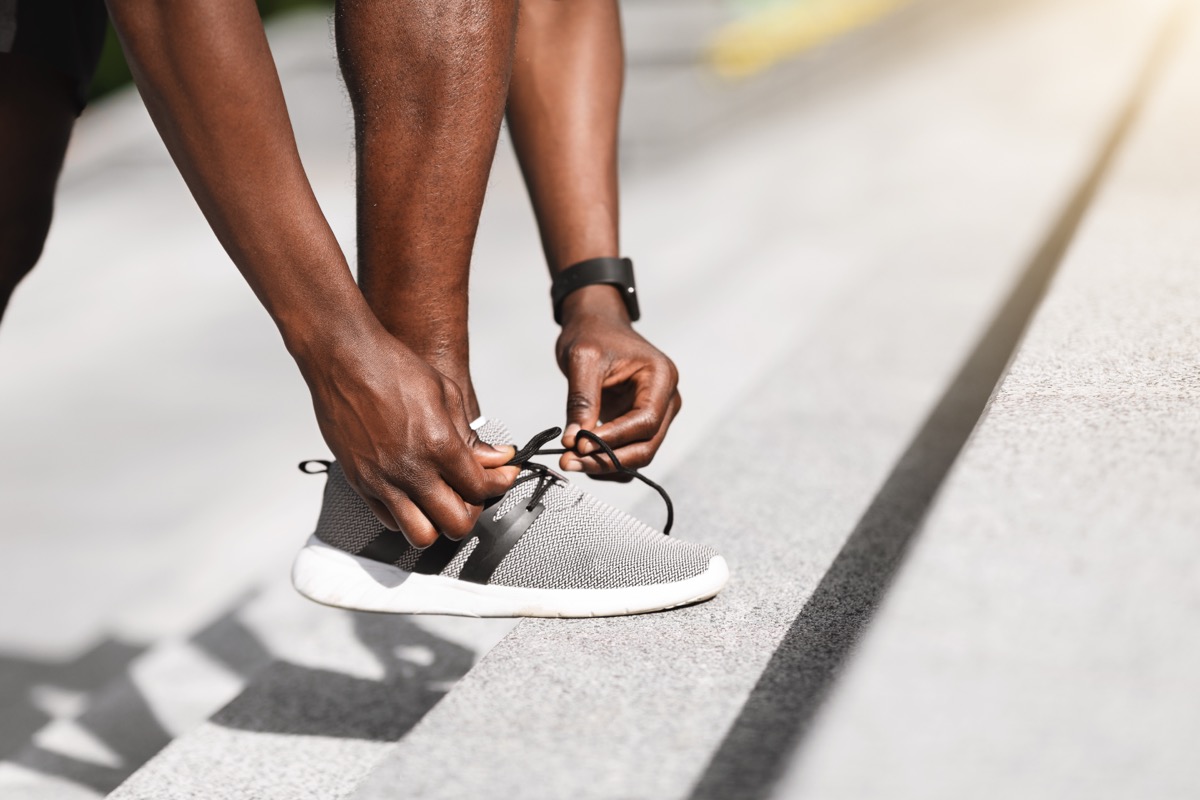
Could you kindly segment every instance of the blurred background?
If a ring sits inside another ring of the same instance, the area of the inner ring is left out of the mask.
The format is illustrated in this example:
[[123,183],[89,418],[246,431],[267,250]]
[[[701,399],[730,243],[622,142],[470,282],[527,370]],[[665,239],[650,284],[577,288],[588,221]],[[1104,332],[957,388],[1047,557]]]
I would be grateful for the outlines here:
[[[252,732],[300,734],[301,743],[262,758],[320,761],[334,745],[349,777],[314,796],[344,796],[387,744],[403,735],[513,624],[505,620],[382,620],[315,607],[294,596],[286,578],[291,557],[315,524],[323,479],[298,473],[295,462],[327,456],[302,382],[269,320],[212,235],[153,130],[112,34],[68,155],[53,227],[42,262],[16,292],[0,332],[0,686],[0,796],[97,797],[116,788],[172,740],[207,735],[202,748],[246,747]],[[805,437],[838,458],[812,461],[809,491],[840,509],[830,520],[845,535],[1014,286],[1038,260],[1103,153],[1158,45],[1171,3],[1093,0],[623,0],[628,66],[622,133],[623,248],[638,264],[646,336],[680,364],[685,409],[649,475],[666,478],[723,457],[708,444],[766,392],[763,382],[787,363]],[[472,358],[485,414],[502,418],[520,439],[562,421],[566,385],[552,360],[555,335],[540,244],[517,168],[503,131],[479,234],[472,279]],[[282,0],[260,3],[306,167],[323,208],[353,264],[354,203],[352,125],[334,56],[328,4]],[[283,685],[310,696],[396,704],[384,730],[330,734],[237,706],[256,687]],[[618,506],[661,514],[638,487],[592,483],[586,488]],[[310,797],[279,774],[244,797]],[[764,433],[744,459],[767,453],[773,440]],[[163,797],[150,777],[136,796]],[[882,437],[883,445],[855,445],[854,435]],[[777,458],[768,475],[793,470]]]

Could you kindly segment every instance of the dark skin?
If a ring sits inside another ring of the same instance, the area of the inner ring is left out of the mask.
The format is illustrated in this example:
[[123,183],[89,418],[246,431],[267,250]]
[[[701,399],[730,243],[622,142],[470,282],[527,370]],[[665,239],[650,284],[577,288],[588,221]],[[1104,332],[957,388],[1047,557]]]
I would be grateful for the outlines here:
[[[479,416],[479,404],[470,383],[467,326],[467,294],[470,259],[507,89],[516,12],[512,0],[439,0],[435,3],[397,3],[390,0],[340,0],[335,9],[338,55],[354,109],[357,151],[359,272],[363,294],[385,331],[448,380],[444,400],[454,406],[463,437],[475,437],[465,424]],[[424,496],[418,507],[401,510],[400,527],[414,543],[433,543],[439,531],[457,539],[469,533],[471,527],[448,529],[434,525],[434,515],[452,512],[457,498],[444,491]]]
[[[617,137],[624,68],[619,10],[615,0],[523,0],[513,75],[508,100],[508,117],[512,137],[538,220],[545,255],[552,275],[588,258],[620,255],[618,218]],[[591,285],[569,295],[563,305],[563,327],[556,346],[557,361],[569,382],[563,445],[589,455],[597,450],[589,441],[575,441],[579,429],[592,430],[610,444],[624,465],[641,468],[651,462],[681,406],[676,366],[634,330],[617,288]],[[606,456],[564,454],[559,461],[562,469],[604,478],[612,471]]]
[[[520,17],[524,50],[569,30],[593,55],[566,63],[516,70],[525,80],[509,96],[517,15],[512,0],[456,0],[399,4],[376,0],[343,0],[338,7],[339,54],[355,110],[359,155],[360,292],[302,169],[271,55],[254,4],[246,0],[163,4],[150,0],[109,0],[109,8],[148,110],[210,225],[273,319],[309,386],[321,431],[349,479],[383,523],[423,548],[441,534],[458,539],[470,533],[484,500],[504,493],[516,478],[517,468],[504,465],[514,451],[483,445],[468,425],[480,413],[469,373],[466,322],[469,256],[506,98],[553,271],[588,256],[616,254],[615,124],[620,92],[620,35],[613,7],[603,36],[591,40],[575,12],[527,33],[529,12]],[[570,296],[558,356],[571,384],[568,421],[610,437],[633,466],[649,461],[678,406],[671,363],[633,332],[614,289],[592,286]],[[74,112],[32,112],[23,106],[13,116],[45,124],[45,168],[21,186],[23,198],[51,197]],[[603,98],[592,107],[563,113],[543,103],[583,92]],[[564,457],[563,467],[601,474],[608,469],[596,459]],[[38,255],[3,265],[14,286]],[[0,81],[0,107],[6,115],[19,92]],[[581,163],[589,165],[580,187],[564,189]],[[562,3],[582,12],[593,0]],[[65,88],[37,94],[68,99]],[[591,114],[563,124],[564,116]],[[573,446],[575,427],[563,438]]]
[[[520,4],[515,53],[512,57],[513,6],[496,0],[452,0],[426,19],[417,9],[383,0],[341,0],[336,8],[339,55],[355,112],[358,161],[359,276],[367,300],[386,329],[459,385],[470,416],[478,416],[479,407],[469,370],[467,290],[471,253],[506,96],[510,128],[530,192],[552,274],[590,257],[618,254],[617,128],[624,73],[618,8],[613,0],[525,0]],[[594,430],[612,445],[622,463],[638,468],[651,462],[681,404],[674,364],[634,331],[616,288],[595,285],[573,293],[564,303],[563,328],[555,351],[569,385],[564,446],[575,449],[578,429]],[[605,456],[562,456],[561,468],[607,478],[612,466]],[[437,70],[395,70],[393,64],[440,63]],[[449,18],[469,21],[459,29],[447,24]],[[580,441],[579,453],[594,452],[592,444]]]
[[[457,385],[384,329],[368,306],[320,209],[301,165],[279,82],[254,3],[237,0],[163,4],[146,0],[111,0],[109,8],[151,116],[211,226],[274,320],[309,386],[321,432],[352,483],[387,528],[403,531],[416,547],[431,544],[438,532],[458,538],[470,533],[484,500],[508,490],[518,470],[502,466],[512,454],[482,445],[470,430]],[[186,52],[173,42],[195,43]]]

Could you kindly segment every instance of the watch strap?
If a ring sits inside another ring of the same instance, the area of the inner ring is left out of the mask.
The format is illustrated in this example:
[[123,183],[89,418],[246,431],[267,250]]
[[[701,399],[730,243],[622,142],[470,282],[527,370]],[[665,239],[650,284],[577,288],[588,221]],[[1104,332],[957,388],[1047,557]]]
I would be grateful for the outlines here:
[[632,261],[627,258],[604,257],[586,260],[573,265],[560,272],[554,279],[551,289],[551,295],[555,321],[562,324],[562,304],[566,297],[573,292],[588,285],[607,284],[615,286],[619,291],[632,322],[640,319],[640,311],[636,291]]

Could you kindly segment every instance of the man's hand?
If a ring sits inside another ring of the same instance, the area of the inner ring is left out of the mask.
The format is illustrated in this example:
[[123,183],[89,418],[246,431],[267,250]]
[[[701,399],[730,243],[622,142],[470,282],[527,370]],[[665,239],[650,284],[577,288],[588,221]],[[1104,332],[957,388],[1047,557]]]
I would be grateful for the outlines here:
[[485,500],[502,495],[515,482],[520,468],[504,465],[513,455],[512,449],[497,450],[480,441],[469,425],[460,389],[376,324],[363,333],[326,343],[297,358],[311,391],[319,427],[348,479],[387,528],[400,531],[416,548],[432,545],[440,533],[457,540],[470,534]]
[[[562,442],[566,448],[576,448],[576,435],[580,429],[591,430],[610,444],[623,465],[638,468],[651,463],[682,403],[677,387],[678,373],[672,361],[633,330],[621,297],[613,287],[595,284],[573,292],[563,303],[563,327],[556,346],[558,361],[568,380],[567,423]],[[613,473],[612,464],[604,454],[588,455],[597,449],[584,439],[576,450],[586,457],[564,454],[559,461],[563,471],[582,471],[594,477],[622,479]]]

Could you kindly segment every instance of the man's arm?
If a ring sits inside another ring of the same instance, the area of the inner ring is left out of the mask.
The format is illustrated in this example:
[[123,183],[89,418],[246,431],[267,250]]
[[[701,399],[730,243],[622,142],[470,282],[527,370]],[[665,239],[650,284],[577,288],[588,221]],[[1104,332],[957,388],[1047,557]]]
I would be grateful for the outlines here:
[[109,8],[140,90],[156,126],[214,232],[274,320],[309,385],[322,433],[353,484],[388,528],[401,530],[418,546],[430,545],[439,531],[458,539],[470,532],[484,499],[503,493],[516,477],[516,467],[500,468],[510,455],[480,444],[470,429],[457,387],[388,334],[368,308],[315,197],[301,164],[278,78],[256,7],[251,0],[163,3],[150,0],[109,0]]
[[[618,237],[617,135],[624,66],[619,14],[616,0],[523,0],[508,108],[510,129],[541,230],[543,245],[552,275],[589,258],[620,255]],[[574,447],[578,429],[592,430],[611,444],[624,465],[639,467],[651,462],[681,405],[675,364],[634,331],[617,288],[596,284],[574,291],[563,302],[563,328],[557,344],[558,361],[569,381],[565,446]],[[606,458],[562,456],[561,468],[601,475],[611,470]],[[595,447],[583,440],[577,452],[594,453]]]

